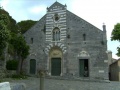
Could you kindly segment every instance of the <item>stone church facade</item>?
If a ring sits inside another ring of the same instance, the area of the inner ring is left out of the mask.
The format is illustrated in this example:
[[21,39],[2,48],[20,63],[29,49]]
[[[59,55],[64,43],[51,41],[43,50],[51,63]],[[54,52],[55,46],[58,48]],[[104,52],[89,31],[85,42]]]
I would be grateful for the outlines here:
[[47,12],[32,28],[27,31],[24,35],[26,41],[30,47],[30,54],[24,62],[24,67],[23,67],[26,73],[30,75],[36,75],[40,69],[48,70],[47,71],[47,75],[51,77],[63,77],[80,78],[101,79],[108,79],[108,60],[106,51],[107,51],[106,27],[107,26],[103,25],[103,30],[101,30],[91,24],[83,19],[77,16],[71,12],[67,10],[67,6],[65,5],[60,4],[59,2],[55,2],[55,3],[48,8],[47,7]]

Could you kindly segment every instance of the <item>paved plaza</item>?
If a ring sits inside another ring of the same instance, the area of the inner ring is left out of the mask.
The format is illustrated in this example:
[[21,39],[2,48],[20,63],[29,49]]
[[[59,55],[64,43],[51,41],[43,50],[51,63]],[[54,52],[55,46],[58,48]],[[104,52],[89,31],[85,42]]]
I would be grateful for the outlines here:
[[[68,80],[52,79],[45,79],[45,85],[44,90],[120,90],[120,82],[117,82],[113,81],[109,82],[95,81],[97,82],[93,81],[89,81],[85,80],[84,81],[76,80]],[[37,78],[30,77],[30,78],[23,80],[12,80],[10,81],[11,85],[18,83],[24,83],[26,87],[26,90],[41,90],[39,89],[40,85],[39,87],[40,80],[41,79]]]

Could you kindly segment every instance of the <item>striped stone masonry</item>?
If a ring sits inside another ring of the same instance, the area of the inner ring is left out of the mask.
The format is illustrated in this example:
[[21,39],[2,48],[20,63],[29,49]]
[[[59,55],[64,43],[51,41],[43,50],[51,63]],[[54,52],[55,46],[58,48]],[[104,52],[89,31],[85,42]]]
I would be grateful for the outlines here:
[[[60,30],[60,41],[65,40],[66,36],[66,9],[63,10],[60,6],[55,6],[55,8],[54,6],[52,10],[51,8],[51,10],[47,12],[46,21],[46,41],[52,42],[53,39],[51,38],[53,38],[52,33],[53,29],[56,27],[58,27]],[[59,17],[59,20],[57,21],[54,20],[55,17],[53,16],[57,13]]]
[[59,43],[50,43],[47,47],[46,45],[45,52],[48,56],[48,54],[51,48],[56,46],[60,48],[64,54],[65,54],[67,50],[65,45],[61,43],[57,42]]

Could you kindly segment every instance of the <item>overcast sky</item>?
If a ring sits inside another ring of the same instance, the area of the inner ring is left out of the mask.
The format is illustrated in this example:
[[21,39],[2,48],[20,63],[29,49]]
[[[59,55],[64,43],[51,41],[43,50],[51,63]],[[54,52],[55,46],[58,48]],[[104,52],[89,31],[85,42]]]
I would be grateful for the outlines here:
[[[116,49],[120,44],[120,42],[116,41],[110,41],[111,33],[116,23],[120,23],[120,0],[57,0],[59,2],[64,5],[66,4],[67,5],[67,9],[75,14],[80,17],[89,22],[100,29],[102,29],[103,22],[104,23],[106,24],[107,32],[108,46],[108,50],[111,50],[113,53],[113,58],[118,58],[115,54],[117,53],[117,49]],[[35,20],[39,20],[42,16],[46,14],[46,8],[52,5],[56,0],[0,0],[0,5],[3,6],[4,9],[9,12],[10,15],[18,22],[22,20],[29,20],[27,19]]]

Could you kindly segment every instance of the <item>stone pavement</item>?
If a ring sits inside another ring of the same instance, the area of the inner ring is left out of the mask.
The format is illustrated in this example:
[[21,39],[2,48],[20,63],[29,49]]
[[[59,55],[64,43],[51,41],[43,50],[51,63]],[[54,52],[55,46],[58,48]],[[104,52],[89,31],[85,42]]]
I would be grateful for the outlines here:
[[[101,81],[102,82],[95,81],[97,82],[93,81],[86,81],[70,80],[66,80],[50,79],[45,79],[45,85],[44,90],[120,90],[120,82],[110,81],[112,82],[103,82]],[[30,78],[23,80],[12,80],[10,81],[11,85],[13,83],[25,83],[26,87],[26,90],[40,90],[39,88],[39,84],[40,80],[41,79],[37,78],[30,77]]]

